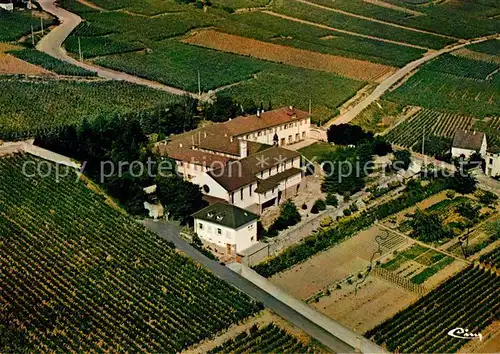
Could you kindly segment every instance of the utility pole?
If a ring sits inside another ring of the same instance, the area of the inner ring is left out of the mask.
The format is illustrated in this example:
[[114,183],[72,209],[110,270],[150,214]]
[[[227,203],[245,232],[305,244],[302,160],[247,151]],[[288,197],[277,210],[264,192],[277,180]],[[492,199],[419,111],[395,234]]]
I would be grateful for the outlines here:
[[43,37],[44,33],[43,20],[44,19],[40,18],[41,30],[41,34]]
[[80,62],[83,62],[83,57],[81,47],[80,37],[78,37],[78,41],[79,53],[79,58]]
[[35,47],[34,35],[33,26],[32,24],[31,27],[31,32],[32,46]]
[[200,72],[198,69],[197,73],[198,81],[198,91],[200,98],[201,96],[201,83]]

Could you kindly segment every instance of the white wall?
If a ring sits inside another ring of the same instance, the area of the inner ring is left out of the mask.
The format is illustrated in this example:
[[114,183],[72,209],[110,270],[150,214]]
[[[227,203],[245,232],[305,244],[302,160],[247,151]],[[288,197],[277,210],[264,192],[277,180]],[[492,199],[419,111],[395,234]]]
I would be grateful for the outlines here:
[[[199,175],[190,182],[198,185],[202,188],[202,192],[207,195],[229,201],[229,193],[216,181],[209,175],[205,172],[197,174]],[[203,188],[206,184],[209,190],[207,193]]]
[[[278,136],[281,145],[281,138],[285,138],[285,145],[303,140],[309,137],[310,124],[310,120],[308,117],[307,119],[295,120],[275,127],[263,129],[262,130],[240,135],[238,137],[246,140],[259,142],[260,143],[272,145],[273,143],[273,139],[275,132]],[[291,142],[289,142],[289,138],[291,135]]]
[[2,8],[8,11],[13,11],[14,8],[13,3],[9,3],[5,4],[6,3],[0,3],[0,8]]
[[500,176],[500,153],[495,154],[491,153],[487,153],[485,157],[486,165],[486,170],[485,168],[486,175],[490,176],[491,177],[495,177]]
[[198,219],[195,219],[194,224],[194,228],[199,237],[207,241],[225,248],[227,244],[234,245],[236,246],[236,251],[238,252],[247,248],[257,242],[257,219],[237,229],[233,229],[216,223]]
[[473,150],[464,149],[452,147],[452,157],[456,157],[458,158],[462,155],[466,156],[465,157],[465,159],[469,159],[470,157],[475,151]]

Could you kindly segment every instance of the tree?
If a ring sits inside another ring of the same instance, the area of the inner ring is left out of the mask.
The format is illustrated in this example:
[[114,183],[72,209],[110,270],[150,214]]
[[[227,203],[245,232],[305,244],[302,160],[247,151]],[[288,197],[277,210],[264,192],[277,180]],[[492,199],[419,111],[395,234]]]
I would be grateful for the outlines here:
[[498,199],[498,196],[493,193],[489,191],[484,191],[480,194],[479,198],[479,202],[485,205],[490,206],[495,204]]
[[280,214],[279,216],[270,227],[268,231],[267,236],[277,236],[278,232],[296,224],[301,220],[300,214],[297,208],[293,202],[288,198],[281,206]]
[[465,201],[456,206],[455,210],[458,214],[472,222],[476,221],[479,217],[480,213],[479,208],[475,206],[469,201]]
[[326,210],[326,204],[325,200],[321,199],[317,199],[314,204],[319,209],[317,210],[322,211]]
[[476,182],[475,178],[468,173],[462,170],[459,170],[450,177],[449,182],[450,188],[461,194],[468,194],[473,193],[476,189]]
[[409,167],[411,163],[411,155],[410,151],[406,150],[399,150],[394,152],[394,158],[392,161],[392,166],[394,170],[398,171],[403,170],[407,170]]
[[364,131],[360,126],[347,124],[341,124],[339,125],[333,125],[328,129],[327,133],[328,141],[340,145],[357,145],[363,142],[369,141],[370,143],[373,139],[373,134]]
[[223,122],[235,117],[241,112],[240,106],[229,96],[222,95],[222,96],[217,97],[216,101],[212,105],[207,108],[206,117],[208,120],[216,122]]
[[338,200],[334,193],[327,193],[325,201],[327,205],[330,205],[334,207],[338,207]]
[[443,229],[442,222],[438,214],[429,212],[424,210],[417,209],[417,210],[410,221],[410,225],[411,225],[413,229],[412,236],[426,242],[434,242],[439,240],[448,236],[448,232]]
[[191,182],[185,181],[179,176],[174,175],[167,177],[158,177],[156,182],[157,184],[157,194],[160,201],[163,205],[166,213],[178,220],[184,225],[192,222],[191,214],[203,208],[207,203],[202,199],[203,195],[201,191],[201,188]]
[[373,142],[373,153],[376,155],[381,156],[385,156],[393,151],[391,144],[379,137],[376,137]]

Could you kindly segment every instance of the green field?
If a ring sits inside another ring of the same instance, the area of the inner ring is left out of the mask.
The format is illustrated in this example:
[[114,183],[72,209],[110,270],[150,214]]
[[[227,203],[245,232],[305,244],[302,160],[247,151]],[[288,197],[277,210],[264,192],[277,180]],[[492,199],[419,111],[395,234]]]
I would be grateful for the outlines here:
[[[498,19],[490,18],[500,13],[498,3],[494,4],[495,0],[488,4],[480,5],[478,1],[465,0],[457,2],[422,0],[385,0],[403,9],[393,9],[368,3],[362,0],[308,0],[311,2],[379,20],[459,38],[473,38],[498,32]],[[433,2],[433,6],[414,6],[414,5]]]
[[251,99],[256,102],[271,102],[273,108],[292,105],[304,110],[308,110],[310,99],[312,104],[313,122],[323,122],[336,113],[336,109],[363,87],[365,83],[323,72],[276,65],[272,68],[259,73],[255,79],[249,80],[219,93],[219,95],[230,95],[240,102]]
[[[41,22],[39,17],[34,17],[31,12],[27,11],[26,12],[16,11],[10,12],[0,9],[0,42],[13,41],[24,35],[27,35],[31,33],[31,26],[33,26],[34,31],[38,31],[41,27]],[[47,28],[53,21],[48,20],[43,20],[44,28]]]
[[490,75],[500,68],[500,64],[470,59],[458,56],[454,56],[449,54],[444,54],[428,63],[421,69],[441,73],[449,74],[454,76],[466,78],[470,79],[483,80],[487,79]]
[[496,39],[492,39],[494,40],[490,40],[479,43],[469,46],[468,47],[469,49],[474,51],[488,54],[498,56],[500,56],[500,40]]
[[177,98],[161,91],[146,88],[142,86],[121,82],[96,82],[92,83],[82,82],[60,81],[45,79],[30,82],[5,79],[0,79],[0,85],[3,91],[0,97],[0,138],[6,140],[10,138],[21,138],[33,135],[41,129],[53,128],[81,121],[85,118],[92,119],[102,115],[119,114],[148,108],[165,103],[171,102]]
[[421,70],[409,79],[406,83],[395,90],[384,95],[383,99],[397,102],[464,115],[471,115],[480,118],[488,116],[496,116],[500,115],[500,82],[499,75],[495,75],[492,81],[479,82],[471,80],[467,80],[442,73],[433,72],[425,70]]
[[428,48],[437,49],[441,48],[456,41],[451,39],[429,34],[422,33],[394,27],[384,24],[375,22],[321,9],[291,0],[283,3],[281,6],[276,6],[275,11],[290,16],[325,25],[339,29],[390,40],[416,45]]
[[212,2],[215,6],[227,9],[230,11],[241,8],[261,7],[269,4],[270,0],[213,0]]
[[325,142],[317,142],[305,147],[298,150],[306,159],[314,161],[315,160],[319,158],[323,155],[330,152],[335,150],[336,148],[335,146]]
[[48,55],[42,52],[32,49],[26,49],[22,50],[11,51],[8,53],[15,56],[20,59],[39,66],[56,73],[61,75],[76,76],[96,76],[96,73],[78,67],[59,60]]
[[97,64],[170,85],[194,92],[198,92],[197,72],[200,71],[202,91],[207,91],[215,88],[251,78],[253,74],[268,68],[270,64],[264,61],[189,45],[170,40],[155,44],[152,53],[141,52],[117,55],[96,59]]
[[347,34],[340,33],[325,29],[284,19],[264,13],[252,12],[232,16],[228,20],[218,24],[218,28],[225,32],[270,42],[323,53],[348,57],[399,67],[422,56],[426,52],[420,49],[412,48]]
[[450,337],[447,333],[452,329],[457,327],[466,328],[472,333],[479,333],[495,321],[499,320],[500,303],[498,297],[500,290],[500,282],[497,274],[476,267],[470,266],[440,285],[434,290],[394,316],[366,333],[365,336],[380,345],[384,345],[387,350],[409,353],[451,353],[458,352],[460,348],[467,344],[469,340]]
[[214,335],[260,310],[262,306],[186,257],[175,251],[173,245],[147,230],[137,222],[106,204],[101,196],[89,190],[77,177],[74,171],[65,170],[67,176],[56,176],[56,165],[43,160],[21,155],[0,159],[0,235],[2,242],[0,257],[2,280],[2,305],[0,309],[2,338],[2,352],[158,352],[180,352],[190,346]]

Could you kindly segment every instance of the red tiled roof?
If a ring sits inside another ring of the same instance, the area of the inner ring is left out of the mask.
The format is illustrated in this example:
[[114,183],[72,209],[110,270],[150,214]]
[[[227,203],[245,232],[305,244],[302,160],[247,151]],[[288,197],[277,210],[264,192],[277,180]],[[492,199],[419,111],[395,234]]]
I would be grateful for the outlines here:
[[308,112],[296,109],[290,110],[290,108],[280,108],[275,110],[264,112],[258,117],[257,115],[245,116],[241,116],[233,119],[227,122],[223,123],[225,129],[229,131],[232,136],[237,136],[263,129],[272,127],[297,120],[306,118],[310,116]]
[[204,165],[208,167],[216,165],[212,167],[218,167],[222,165],[226,165],[232,159],[228,157],[214,154],[192,149],[188,147],[180,147],[176,144],[171,143],[166,145],[157,145],[157,152],[162,155],[167,156],[180,161],[192,163],[200,165]]

